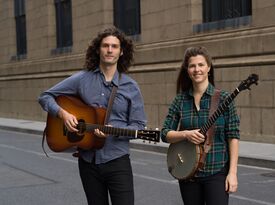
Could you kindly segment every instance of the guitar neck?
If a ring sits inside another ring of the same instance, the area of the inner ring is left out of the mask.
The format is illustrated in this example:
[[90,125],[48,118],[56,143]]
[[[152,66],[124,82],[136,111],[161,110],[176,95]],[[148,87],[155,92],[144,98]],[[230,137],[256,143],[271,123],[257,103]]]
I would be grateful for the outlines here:
[[133,137],[137,138],[137,134],[138,130],[133,130],[121,128],[118,128],[109,126],[94,124],[86,124],[86,131],[92,131],[96,129],[98,129],[104,133],[109,135],[126,136]]
[[206,123],[200,128],[200,132],[205,135],[209,128],[214,124],[217,119],[225,110],[228,106],[240,92],[240,91],[237,87],[222,103],[217,109],[210,117]]

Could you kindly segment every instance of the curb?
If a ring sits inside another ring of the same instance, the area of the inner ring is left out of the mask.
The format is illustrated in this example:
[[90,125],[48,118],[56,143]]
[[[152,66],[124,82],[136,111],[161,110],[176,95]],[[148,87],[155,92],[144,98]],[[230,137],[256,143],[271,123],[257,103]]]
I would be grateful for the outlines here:
[[19,132],[29,134],[34,134],[43,136],[43,131],[39,130],[28,129],[22,128],[18,127],[20,128],[13,127],[1,126],[0,124],[0,129],[10,131]]

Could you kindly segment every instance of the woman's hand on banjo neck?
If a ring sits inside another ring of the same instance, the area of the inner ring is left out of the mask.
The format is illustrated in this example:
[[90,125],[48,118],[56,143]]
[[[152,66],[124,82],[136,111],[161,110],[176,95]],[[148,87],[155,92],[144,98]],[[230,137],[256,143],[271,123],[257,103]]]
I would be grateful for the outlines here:
[[200,144],[204,142],[205,140],[205,136],[199,132],[199,129],[194,129],[196,130],[192,130],[176,131],[169,131],[167,134],[167,141],[170,143],[175,143],[183,140],[187,140],[194,144]]

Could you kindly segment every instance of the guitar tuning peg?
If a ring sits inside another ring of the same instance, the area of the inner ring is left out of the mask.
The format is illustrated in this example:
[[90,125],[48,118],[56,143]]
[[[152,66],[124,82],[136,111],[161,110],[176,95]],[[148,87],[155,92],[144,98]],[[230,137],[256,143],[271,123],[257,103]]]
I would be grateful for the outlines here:
[[155,128],[156,131],[160,130],[158,129],[160,128]]
[[147,130],[147,126],[146,127],[145,125],[144,130]]

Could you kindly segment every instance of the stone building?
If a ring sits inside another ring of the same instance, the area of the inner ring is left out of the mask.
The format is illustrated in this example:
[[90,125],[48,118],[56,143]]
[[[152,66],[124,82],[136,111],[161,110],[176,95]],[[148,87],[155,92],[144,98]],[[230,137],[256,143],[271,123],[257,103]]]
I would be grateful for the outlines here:
[[114,25],[126,32],[136,43],[135,65],[130,69],[130,74],[139,84],[144,98],[148,120],[148,128],[161,127],[169,106],[176,93],[176,79],[181,63],[184,52],[187,47],[199,45],[207,47],[214,59],[216,86],[232,92],[250,73],[257,73],[260,77],[259,86],[252,86],[251,91],[243,91],[236,99],[236,104],[241,120],[241,136],[243,140],[256,141],[275,143],[275,12],[275,0],[269,0],[102,0],[0,0],[0,117],[27,119],[42,121],[46,120],[46,114],[37,103],[37,98],[42,91],[75,72],[83,68],[85,53],[89,40],[105,27]]

